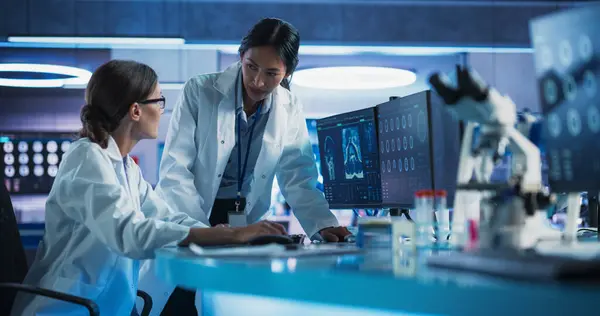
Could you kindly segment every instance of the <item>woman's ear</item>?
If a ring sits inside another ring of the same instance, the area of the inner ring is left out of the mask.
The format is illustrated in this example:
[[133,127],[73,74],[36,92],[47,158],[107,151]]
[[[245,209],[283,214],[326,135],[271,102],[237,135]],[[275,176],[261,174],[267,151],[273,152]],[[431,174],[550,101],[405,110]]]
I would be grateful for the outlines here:
[[134,121],[139,121],[141,117],[142,111],[141,107],[138,102],[134,103],[130,106],[129,114],[130,118]]

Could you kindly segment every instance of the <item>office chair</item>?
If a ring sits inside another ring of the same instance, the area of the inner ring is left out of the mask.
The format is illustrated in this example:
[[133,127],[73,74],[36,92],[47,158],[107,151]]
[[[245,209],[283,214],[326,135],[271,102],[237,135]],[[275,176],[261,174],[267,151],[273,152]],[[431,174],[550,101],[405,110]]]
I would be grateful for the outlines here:
[[[25,292],[36,295],[40,295],[62,301],[71,303],[85,307],[91,316],[100,316],[97,304],[91,300],[84,298],[64,293],[29,285],[22,284],[28,270],[25,252],[20,236],[17,223],[9,193],[4,185],[0,184],[0,251],[2,254],[0,257],[0,288],[0,315],[9,315],[16,296],[16,292]],[[140,316],[149,316],[152,306],[152,299],[148,294],[142,291],[138,290],[137,295],[143,299],[144,305]]]

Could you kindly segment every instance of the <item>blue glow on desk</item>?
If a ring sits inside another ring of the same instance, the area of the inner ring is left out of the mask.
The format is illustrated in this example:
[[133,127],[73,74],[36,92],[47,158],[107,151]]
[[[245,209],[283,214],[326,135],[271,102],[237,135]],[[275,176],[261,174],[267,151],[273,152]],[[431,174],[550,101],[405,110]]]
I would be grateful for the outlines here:
[[[247,295],[234,294],[219,292],[203,293],[203,304],[202,308],[206,315],[236,315],[255,316],[274,315],[297,316],[366,316],[364,315],[373,316],[421,316],[426,314],[412,313],[394,313],[373,309],[364,309],[358,308],[333,306],[325,304],[310,303],[273,298],[269,298]],[[401,299],[401,294],[398,294],[398,299]]]
[[[515,282],[486,276],[427,268],[424,263],[429,253],[425,251],[416,257],[405,271],[393,267],[391,256],[384,253],[371,253],[364,255],[330,256],[294,259],[290,261],[285,259],[244,259],[240,260],[200,258],[185,249],[164,249],[157,252],[156,271],[159,277],[169,283],[202,290],[206,304],[203,309],[206,315],[229,315],[231,306],[237,304],[237,295],[307,303],[303,308],[308,309],[311,305],[315,311],[306,314],[322,313],[321,305],[359,309],[377,310],[396,314],[443,315],[503,315],[539,315],[594,314],[596,310],[595,303],[600,292],[600,287]],[[271,311],[265,308],[262,315],[272,315]],[[226,300],[220,293],[228,293],[230,300]],[[217,310],[227,310],[220,314]]]

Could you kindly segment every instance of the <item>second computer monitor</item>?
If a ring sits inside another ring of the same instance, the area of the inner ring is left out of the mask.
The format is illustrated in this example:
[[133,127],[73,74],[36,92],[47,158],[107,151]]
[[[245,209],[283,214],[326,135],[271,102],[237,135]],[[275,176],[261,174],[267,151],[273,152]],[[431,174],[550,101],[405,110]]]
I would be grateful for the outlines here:
[[410,96],[392,100],[377,106],[379,125],[378,129],[381,165],[382,191],[382,203],[387,206],[409,207],[413,204],[414,194],[417,190],[432,188],[431,158],[429,140],[429,118],[426,100],[418,96],[415,98]]
[[376,208],[381,206],[381,185],[375,114],[375,107],[337,115],[317,120],[317,129],[325,195],[331,208]]
[[412,207],[414,202],[414,194],[419,190],[434,190],[442,189],[447,191],[447,199],[448,205],[452,205],[456,186],[459,153],[460,147],[460,123],[449,112],[445,110],[442,102],[428,90],[400,98],[397,98],[377,106],[378,124],[378,135],[380,151],[382,190],[382,203],[384,207]]

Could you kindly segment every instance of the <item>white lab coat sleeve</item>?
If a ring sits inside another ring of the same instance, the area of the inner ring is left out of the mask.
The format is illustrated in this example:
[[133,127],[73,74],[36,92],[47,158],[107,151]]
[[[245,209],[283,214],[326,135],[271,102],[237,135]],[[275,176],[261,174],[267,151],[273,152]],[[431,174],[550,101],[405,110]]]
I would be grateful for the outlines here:
[[67,155],[65,160],[61,162],[62,176],[55,179],[53,190],[58,190],[58,203],[63,204],[63,209],[68,216],[81,223],[95,236],[116,253],[135,259],[146,259],[153,258],[155,250],[162,247],[177,245],[189,235],[190,228],[173,222],[167,222],[153,218],[146,218],[142,212],[136,210],[135,204],[128,195],[125,186],[120,185],[112,163],[101,151],[101,147],[78,147]]
[[302,113],[302,108],[300,103],[296,101],[292,105],[295,112],[290,116],[290,123],[283,140],[284,148],[276,169],[277,180],[284,197],[291,207],[304,230],[307,236],[312,236],[323,228],[339,225],[337,219],[331,212],[323,193],[317,188],[318,172],[309,138],[306,121]]
[[137,166],[139,177],[139,188],[141,204],[141,209],[146,217],[152,217],[163,221],[175,223],[190,227],[208,227],[205,224],[192,218],[184,212],[179,212],[170,208],[159,195],[155,192],[150,184],[142,178],[141,172]]
[[156,188],[157,193],[173,210],[186,213],[195,219],[208,223],[207,216],[201,208],[203,200],[195,185],[195,175],[192,170],[197,156],[197,147],[195,135],[197,128],[198,106],[197,101],[200,88],[197,82],[193,79],[187,82],[172,113],[159,170],[159,181]]

